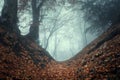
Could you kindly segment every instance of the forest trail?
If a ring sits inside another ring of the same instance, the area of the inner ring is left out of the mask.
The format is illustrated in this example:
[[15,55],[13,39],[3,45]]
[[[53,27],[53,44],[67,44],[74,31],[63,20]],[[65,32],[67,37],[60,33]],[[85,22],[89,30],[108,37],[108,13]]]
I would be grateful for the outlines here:
[[0,80],[119,80],[120,78],[120,24],[114,26],[109,29],[104,33],[92,42],[87,46],[79,53],[75,56],[69,60],[62,62],[58,62],[53,59],[49,54],[49,53],[39,46],[34,42],[28,39],[21,36],[18,36],[14,33],[10,33],[1,26],[0,29]]

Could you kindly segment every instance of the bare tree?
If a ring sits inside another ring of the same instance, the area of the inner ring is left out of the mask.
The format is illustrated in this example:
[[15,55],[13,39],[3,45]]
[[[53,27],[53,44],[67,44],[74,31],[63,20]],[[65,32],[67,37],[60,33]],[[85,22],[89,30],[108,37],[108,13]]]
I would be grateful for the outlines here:
[[54,42],[54,47],[53,54],[54,58],[57,58],[57,50],[60,43],[60,39],[57,38],[57,32],[54,37],[55,43]]
[[[68,13],[73,10],[68,11],[67,13],[61,16],[62,9],[66,6],[63,5],[59,8],[61,9],[57,9],[58,11],[54,17],[47,17],[47,19],[49,19],[53,22],[51,23],[52,25],[47,28],[49,29],[47,29],[49,33],[47,37],[48,38],[44,37],[46,38],[46,43],[44,45],[45,47],[43,48],[47,49],[48,47],[50,38],[52,37],[54,33],[63,27],[64,27],[65,23],[66,24],[74,18],[75,17],[71,17],[71,16],[65,19],[66,16],[68,16]],[[53,12],[54,12],[54,11],[53,10]],[[45,32],[45,34],[46,34],[46,33]]]

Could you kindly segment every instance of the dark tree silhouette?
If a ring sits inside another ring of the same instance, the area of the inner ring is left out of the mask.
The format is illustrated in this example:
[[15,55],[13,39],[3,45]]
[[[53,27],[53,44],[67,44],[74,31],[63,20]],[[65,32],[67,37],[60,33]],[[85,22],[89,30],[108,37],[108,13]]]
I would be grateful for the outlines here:
[[[2,11],[2,18],[1,16],[2,22],[4,22],[6,26],[6,29],[9,29],[9,31],[13,31],[20,34],[20,32],[17,25],[18,17],[17,18],[18,4],[18,0],[11,0],[13,1],[8,0],[4,0],[4,5]],[[33,0],[31,1],[32,11],[32,23],[30,27],[30,31],[28,35],[27,36],[31,39],[38,43],[39,42],[38,37],[39,39],[39,24],[42,19],[42,15],[40,13],[42,12],[40,10],[43,5],[43,3],[46,1],[44,0]],[[25,6],[26,8],[27,2],[29,2],[29,0],[23,1],[25,0],[21,1],[23,6],[22,8],[24,9]],[[19,9],[21,9],[20,7]]]
[[39,43],[38,37],[39,39],[39,24],[42,19],[42,15],[40,14],[40,10],[43,5],[43,4],[45,1],[46,0],[42,0],[36,1],[38,0],[32,0],[31,4],[32,6],[32,24],[30,28],[30,31],[28,35],[29,37],[38,43]]
[[18,19],[17,16],[17,9],[18,11],[17,6],[18,0],[4,0],[4,5],[2,11],[2,13],[1,18],[4,24],[4,21],[6,25],[6,29],[9,29],[9,31],[13,31],[19,34],[19,30],[17,24]]
[[120,7],[119,2],[120,4],[120,0],[98,0],[100,1],[96,0],[83,0],[85,1],[81,1],[82,7],[82,9],[85,13],[84,19],[90,23],[91,25],[90,29],[89,27],[88,30],[93,31],[97,30],[98,32],[101,28],[102,30],[111,25],[113,25],[119,22],[120,22],[120,9],[119,9]]

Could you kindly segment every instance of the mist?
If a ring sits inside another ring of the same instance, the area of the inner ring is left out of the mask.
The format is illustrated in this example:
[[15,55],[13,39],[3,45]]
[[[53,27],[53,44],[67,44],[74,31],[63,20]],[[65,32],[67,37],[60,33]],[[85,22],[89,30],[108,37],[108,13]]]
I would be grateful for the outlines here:
[[[71,58],[79,52],[92,41],[96,38],[106,30],[107,30],[110,25],[112,24],[112,20],[109,20],[112,18],[108,18],[108,21],[106,20],[106,23],[102,24],[98,25],[100,24],[93,25],[94,21],[95,22],[100,19],[95,17],[98,15],[92,16],[94,15],[94,10],[92,6],[89,10],[91,9],[91,12],[93,9],[93,12],[89,13],[86,12],[87,8],[88,10],[88,5],[91,4],[94,6],[98,4],[99,1],[94,1],[93,3],[89,2],[86,2],[90,4],[84,5],[86,4],[82,5],[79,0],[64,0],[66,1],[57,0],[56,2],[50,3],[53,2],[48,0],[48,2],[44,3],[44,4],[41,9],[40,15],[43,15],[40,17],[39,34],[39,45],[40,45],[49,52],[52,57],[57,61],[62,61],[67,60]],[[30,4],[32,3],[28,2],[27,6],[30,6],[28,7],[21,11],[21,10],[18,11],[18,15],[19,19],[18,25],[21,32],[21,36],[22,34],[23,36],[29,33],[30,26],[32,21],[32,12]],[[0,14],[2,9],[3,4],[3,0],[2,0],[0,4]],[[107,4],[107,0],[106,2],[103,1],[102,0],[100,5],[104,5]],[[100,26],[100,29],[93,29],[93,28]],[[80,0],[83,1],[85,4],[86,0],[85,0]],[[111,1],[108,1],[108,3],[112,4],[111,3]],[[101,28],[101,26],[106,26],[104,27]],[[105,8],[108,9],[109,9],[109,7]],[[91,29],[91,26],[94,27],[92,28]],[[105,17],[103,18],[107,19]],[[88,0],[91,1],[93,0]],[[103,14],[102,12],[101,14]],[[92,13],[93,15],[91,15]],[[91,18],[91,22],[90,20]],[[103,28],[105,29],[102,29]]]
[[[45,15],[41,23],[40,24],[39,31],[39,35],[40,45],[47,50],[54,59],[58,61],[62,61],[70,59],[72,57],[82,50],[84,47],[97,37],[97,35],[92,34],[88,33],[84,33],[84,28],[86,27],[90,27],[88,26],[89,24],[83,19],[84,13],[85,12],[78,10],[74,10],[79,6],[75,5],[73,7],[69,8],[72,5],[66,2],[63,6],[63,4],[59,6],[57,5],[52,6],[56,9],[52,10],[45,10],[46,6],[47,5],[43,6],[42,14],[46,14]],[[21,33],[23,35],[29,33],[29,27],[26,26],[28,26],[30,21],[31,21],[31,15],[29,11],[25,11],[23,16],[21,16],[20,22],[19,24],[23,27],[20,27]],[[86,35],[86,38],[85,40],[84,38],[85,36],[83,35]],[[27,19],[24,19],[25,18]],[[85,41],[86,40],[86,43]]]

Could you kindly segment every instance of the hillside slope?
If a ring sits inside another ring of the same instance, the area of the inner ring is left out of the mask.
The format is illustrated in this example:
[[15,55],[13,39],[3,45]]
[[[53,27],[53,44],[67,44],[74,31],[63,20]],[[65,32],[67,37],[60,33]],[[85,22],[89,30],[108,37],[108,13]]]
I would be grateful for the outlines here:
[[1,26],[0,27],[0,80],[119,80],[120,78],[120,26],[119,24],[114,26],[109,29],[99,37],[82,50],[82,51],[75,56],[69,60],[62,62],[58,62],[53,59],[49,54],[48,52],[44,50],[44,49],[33,42],[33,41],[21,36],[18,36],[14,33],[10,33]]

